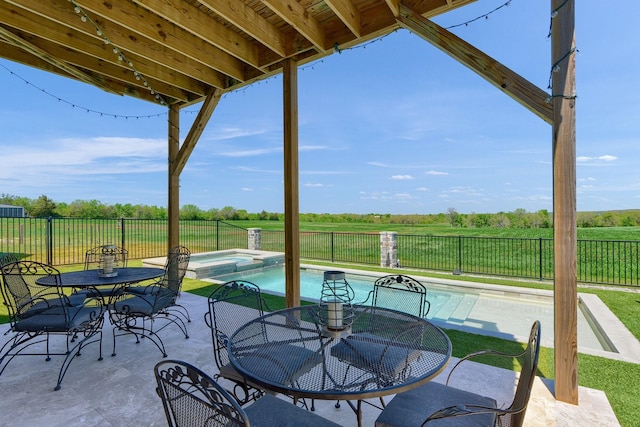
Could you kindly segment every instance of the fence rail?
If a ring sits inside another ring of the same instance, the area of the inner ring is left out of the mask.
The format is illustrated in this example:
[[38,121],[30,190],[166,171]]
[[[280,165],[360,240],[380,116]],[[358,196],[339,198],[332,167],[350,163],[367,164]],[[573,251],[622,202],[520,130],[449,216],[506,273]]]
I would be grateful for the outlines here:
[[[41,219],[23,218],[0,218],[0,253],[9,252],[18,254],[22,258],[58,265],[83,263],[85,251],[90,247],[106,244],[118,244],[128,249],[130,258],[135,259],[163,256],[166,252],[168,222],[164,220],[111,219],[107,220],[56,218]],[[400,267],[451,272],[458,274],[476,274],[546,280],[553,280],[553,238],[513,238],[413,235],[398,234],[397,251]],[[577,266],[578,282],[587,283],[640,286],[640,241],[596,240],[577,240]],[[325,261],[374,265],[380,265],[380,234],[374,233],[325,232],[300,232],[300,258]],[[180,223],[180,242],[195,253],[236,248],[247,248],[247,230],[222,221],[182,221]],[[284,231],[263,230],[261,234],[261,249],[284,252]]]

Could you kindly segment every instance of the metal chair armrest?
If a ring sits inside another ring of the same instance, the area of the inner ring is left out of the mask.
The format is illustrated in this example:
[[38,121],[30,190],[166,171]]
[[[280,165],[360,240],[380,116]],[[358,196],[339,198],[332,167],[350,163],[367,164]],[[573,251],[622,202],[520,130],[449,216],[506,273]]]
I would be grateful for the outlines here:
[[452,375],[458,366],[463,362],[478,356],[496,356],[501,357],[516,358],[522,356],[525,352],[525,351],[515,354],[507,353],[489,349],[481,350],[467,355],[460,359],[453,367],[449,373],[447,377],[446,383],[448,385]]

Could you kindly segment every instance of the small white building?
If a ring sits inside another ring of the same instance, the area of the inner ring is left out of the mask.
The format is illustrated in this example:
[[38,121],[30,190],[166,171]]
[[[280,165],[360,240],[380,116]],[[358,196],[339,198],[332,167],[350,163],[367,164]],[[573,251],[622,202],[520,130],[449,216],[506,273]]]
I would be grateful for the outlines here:
[[0,204],[0,217],[26,217],[24,207],[20,206],[17,206]]

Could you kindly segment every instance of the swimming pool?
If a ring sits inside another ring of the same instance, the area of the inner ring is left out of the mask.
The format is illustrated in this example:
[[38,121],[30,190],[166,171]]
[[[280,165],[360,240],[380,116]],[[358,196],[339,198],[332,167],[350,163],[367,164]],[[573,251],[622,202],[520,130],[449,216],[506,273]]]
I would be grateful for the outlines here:
[[[432,306],[426,318],[448,328],[524,341],[534,320],[541,320],[543,345],[553,346],[553,330],[554,324],[553,297],[549,291],[521,288],[515,288],[486,284],[469,284],[464,282],[448,283],[439,283],[433,279],[410,275],[428,286],[427,296]],[[615,351],[614,346],[581,303],[578,315],[578,342],[582,352],[598,354]],[[265,293],[284,294],[285,273],[283,268],[269,268],[215,277],[216,282],[240,279],[251,281],[259,286]],[[309,300],[318,300],[323,282],[323,270],[305,265],[301,270],[301,298]],[[345,278],[355,291],[355,303],[365,301],[376,278],[382,275],[354,270],[345,270],[346,274]]]

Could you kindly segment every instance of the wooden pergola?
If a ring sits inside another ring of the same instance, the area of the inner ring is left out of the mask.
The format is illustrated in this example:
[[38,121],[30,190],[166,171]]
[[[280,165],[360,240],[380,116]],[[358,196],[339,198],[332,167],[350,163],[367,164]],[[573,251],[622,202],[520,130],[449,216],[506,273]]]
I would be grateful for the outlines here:
[[[360,45],[401,28],[406,28],[468,67],[543,120],[551,125],[553,152],[553,191],[555,286],[555,396],[562,401],[578,404],[577,339],[575,84],[574,0],[550,0],[551,40],[552,94],[544,91],[466,42],[433,22],[431,18],[471,3],[475,0],[0,0],[0,57],[90,84],[109,92],[164,105],[168,108],[168,177],[169,247],[179,244],[179,177],[219,101],[225,93],[281,73],[283,77],[284,133],[285,255],[287,305],[292,306],[300,303],[299,277],[298,137],[297,68],[343,49]],[[202,103],[196,119],[181,145],[179,139],[180,109],[197,103]]]

